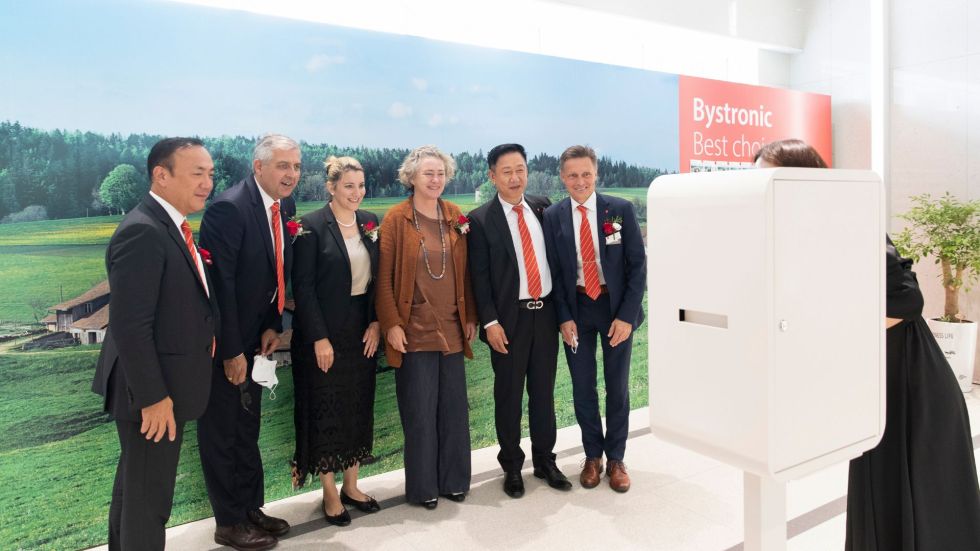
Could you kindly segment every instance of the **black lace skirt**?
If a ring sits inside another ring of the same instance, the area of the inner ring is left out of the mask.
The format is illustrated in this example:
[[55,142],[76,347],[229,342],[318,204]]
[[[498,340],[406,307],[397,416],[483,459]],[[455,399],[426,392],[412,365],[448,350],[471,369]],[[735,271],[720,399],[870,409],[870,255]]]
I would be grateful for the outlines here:
[[326,374],[317,365],[313,345],[302,343],[301,328],[295,328],[291,347],[292,363],[295,386],[295,400],[294,419],[296,434],[296,447],[292,464],[294,487],[304,486],[308,474],[316,476],[322,473],[343,471],[371,454],[373,439],[373,416],[376,382],[376,357],[365,358],[363,353],[364,345],[361,340],[368,324],[368,302],[366,296],[352,297],[351,310],[336,314],[345,316],[345,326],[329,338],[334,349],[334,363]]

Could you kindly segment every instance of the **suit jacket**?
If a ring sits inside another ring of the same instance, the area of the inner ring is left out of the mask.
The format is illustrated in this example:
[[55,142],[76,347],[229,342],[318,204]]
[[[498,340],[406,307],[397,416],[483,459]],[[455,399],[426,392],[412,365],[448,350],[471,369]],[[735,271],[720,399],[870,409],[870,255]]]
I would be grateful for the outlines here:
[[140,421],[140,409],[158,402],[168,396],[172,399],[176,421],[196,420],[206,408],[211,382],[212,343],[219,320],[213,285],[206,265],[204,270],[211,293],[210,299],[201,282],[197,266],[190,255],[182,235],[160,203],[147,195],[140,204],[126,215],[113,234],[106,250],[106,267],[111,291],[109,305],[111,317],[98,361],[92,389],[104,397],[104,409],[120,420]]
[[[202,220],[200,235],[201,244],[211,252],[216,294],[222,317],[222,324],[218,341],[218,356],[220,360],[231,359],[243,353],[248,358],[259,345],[261,334],[269,328],[282,332],[282,317],[273,298],[277,289],[275,254],[266,210],[252,174],[244,180],[220,194],[206,210]],[[284,277],[288,282],[292,259],[292,239],[286,228],[286,222],[296,213],[295,204],[290,197],[280,200],[281,229],[283,233]]]
[[[644,320],[642,302],[646,281],[646,254],[640,228],[632,205],[629,201],[612,196],[597,193],[597,227],[591,229],[598,234],[599,253],[602,271],[608,288],[612,317],[633,324],[634,331]],[[573,226],[572,200],[568,198],[547,208],[544,214],[544,226],[545,240],[552,272],[553,285],[559,323],[578,319],[576,290],[577,270],[576,242],[579,238]],[[621,217],[621,243],[614,245],[606,244],[606,238],[601,230],[605,221]]]
[[[380,237],[379,263],[376,298],[376,310],[383,334],[396,325],[404,327],[408,324],[415,288],[416,270],[421,249],[421,237],[413,225],[411,198],[389,209],[382,221]],[[460,323],[465,335],[465,323],[477,323],[477,318],[467,262],[467,240],[452,225],[462,214],[458,206],[443,199],[442,204],[444,222],[449,226],[446,233],[455,272],[455,285]],[[390,346],[385,338],[386,357],[390,366],[401,367],[402,354]],[[464,355],[468,358],[474,357],[469,342],[464,337]]]
[[[482,326],[496,319],[510,339],[515,336],[518,313],[517,305],[520,290],[518,254],[523,255],[523,251],[518,252],[515,248],[505,213],[498,197],[494,196],[491,200],[470,212],[471,231],[468,235],[470,271],[480,324],[480,339],[486,342],[486,333]],[[545,197],[525,195],[525,199],[539,222],[543,223],[543,211],[552,203]],[[538,270],[548,270],[547,259],[539,259],[543,265]]]
[[[298,237],[294,245],[294,260],[292,270],[292,287],[296,305],[294,323],[294,339],[300,337],[303,343],[312,343],[323,338],[329,338],[344,325],[344,312],[350,308],[352,279],[350,260],[341,230],[331,209],[328,205],[303,217],[302,223],[305,233]],[[369,253],[372,279],[366,292],[369,304],[369,322],[376,319],[374,303],[378,261],[378,244],[365,235],[363,226],[369,222],[378,227],[377,216],[367,211],[358,210],[355,219],[361,234],[361,240]]]

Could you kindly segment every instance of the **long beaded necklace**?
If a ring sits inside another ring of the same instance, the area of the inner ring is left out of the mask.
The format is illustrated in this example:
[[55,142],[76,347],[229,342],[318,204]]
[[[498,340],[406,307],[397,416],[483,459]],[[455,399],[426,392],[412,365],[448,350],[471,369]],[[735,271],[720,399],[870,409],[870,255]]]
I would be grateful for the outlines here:
[[429,276],[434,280],[442,280],[445,276],[447,263],[447,251],[442,220],[441,204],[437,202],[437,217],[441,246],[442,270],[439,275],[433,274],[430,266],[428,249],[425,245],[424,239],[418,219],[418,214],[413,197],[412,201],[413,221],[416,229],[419,234],[420,238],[424,261]]

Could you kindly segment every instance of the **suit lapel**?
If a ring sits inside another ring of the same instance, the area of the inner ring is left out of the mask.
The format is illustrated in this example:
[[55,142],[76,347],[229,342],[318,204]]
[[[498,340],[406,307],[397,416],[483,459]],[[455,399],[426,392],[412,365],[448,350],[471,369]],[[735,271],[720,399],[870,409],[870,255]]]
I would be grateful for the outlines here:
[[[201,276],[198,270],[196,263],[191,256],[183,236],[176,226],[173,220],[163,207],[154,199],[148,196],[144,201],[144,204],[151,213],[163,224],[166,229],[167,233],[177,245],[188,266],[201,293],[209,300],[208,294],[201,281]],[[213,288],[208,281],[209,289]]]
[[[377,273],[377,262],[378,250],[377,243],[369,238],[365,233],[363,229],[368,220],[367,215],[359,210],[356,213],[356,221],[362,242],[368,251],[370,260],[371,272],[373,274]],[[377,227],[374,228],[376,231]]]
[[559,219],[561,234],[567,238],[558,242],[564,242],[565,255],[569,260],[568,267],[573,279],[577,279],[577,264],[576,241],[579,237],[574,230],[573,216],[579,216],[578,212],[573,212],[572,207],[572,200],[569,198],[561,202]]
[[[350,261],[345,242],[338,223],[328,203],[324,208],[324,212],[327,229],[332,236],[342,254],[342,256],[349,272],[351,271]],[[356,222],[356,215],[355,217],[355,224]]]
[[[254,221],[258,228],[264,244],[270,264],[275,270],[275,252],[273,246],[269,220],[263,201],[258,189],[258,185],[253,173],[244,183],[252,204],[252,210]],[[285,251],[285,242],[284,244],[284,253]]]
[[605,220],[609,218],[608,209],[608,205],[603,196],[596,192],[596,227],[593,231],[597,232],[597,238],[600,261],[600,265],[604,268],[608,266],[606,259],[606,249],[605,236],[602,230]]
[[511,235],[510,230],[503,207],[497,197],[494,197],[491,204],[488,209],[487,216],[491,233],[504,240],[506,244],[505,248],[512,263],[516,266],[517,262],[516,250]]

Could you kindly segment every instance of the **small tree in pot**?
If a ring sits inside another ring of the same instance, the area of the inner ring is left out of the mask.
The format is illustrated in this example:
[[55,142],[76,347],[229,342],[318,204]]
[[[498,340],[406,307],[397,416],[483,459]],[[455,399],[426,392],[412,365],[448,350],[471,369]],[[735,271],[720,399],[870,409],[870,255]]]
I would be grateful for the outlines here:
[[914,207],[898,217],[910,223],[896,238],[894,242],[899,253],[918,262],[922,257],[933,256],[942,269],[941,277],[945,293],[944,314],[940,321],[955,323],[964,321],[959,308],[959,292],[961,288],[970,289],[969,283],[977,283],[980,278],[980,200],[962,202],[947,192],[943,197],[934,200],[927,194],[911,197]]

